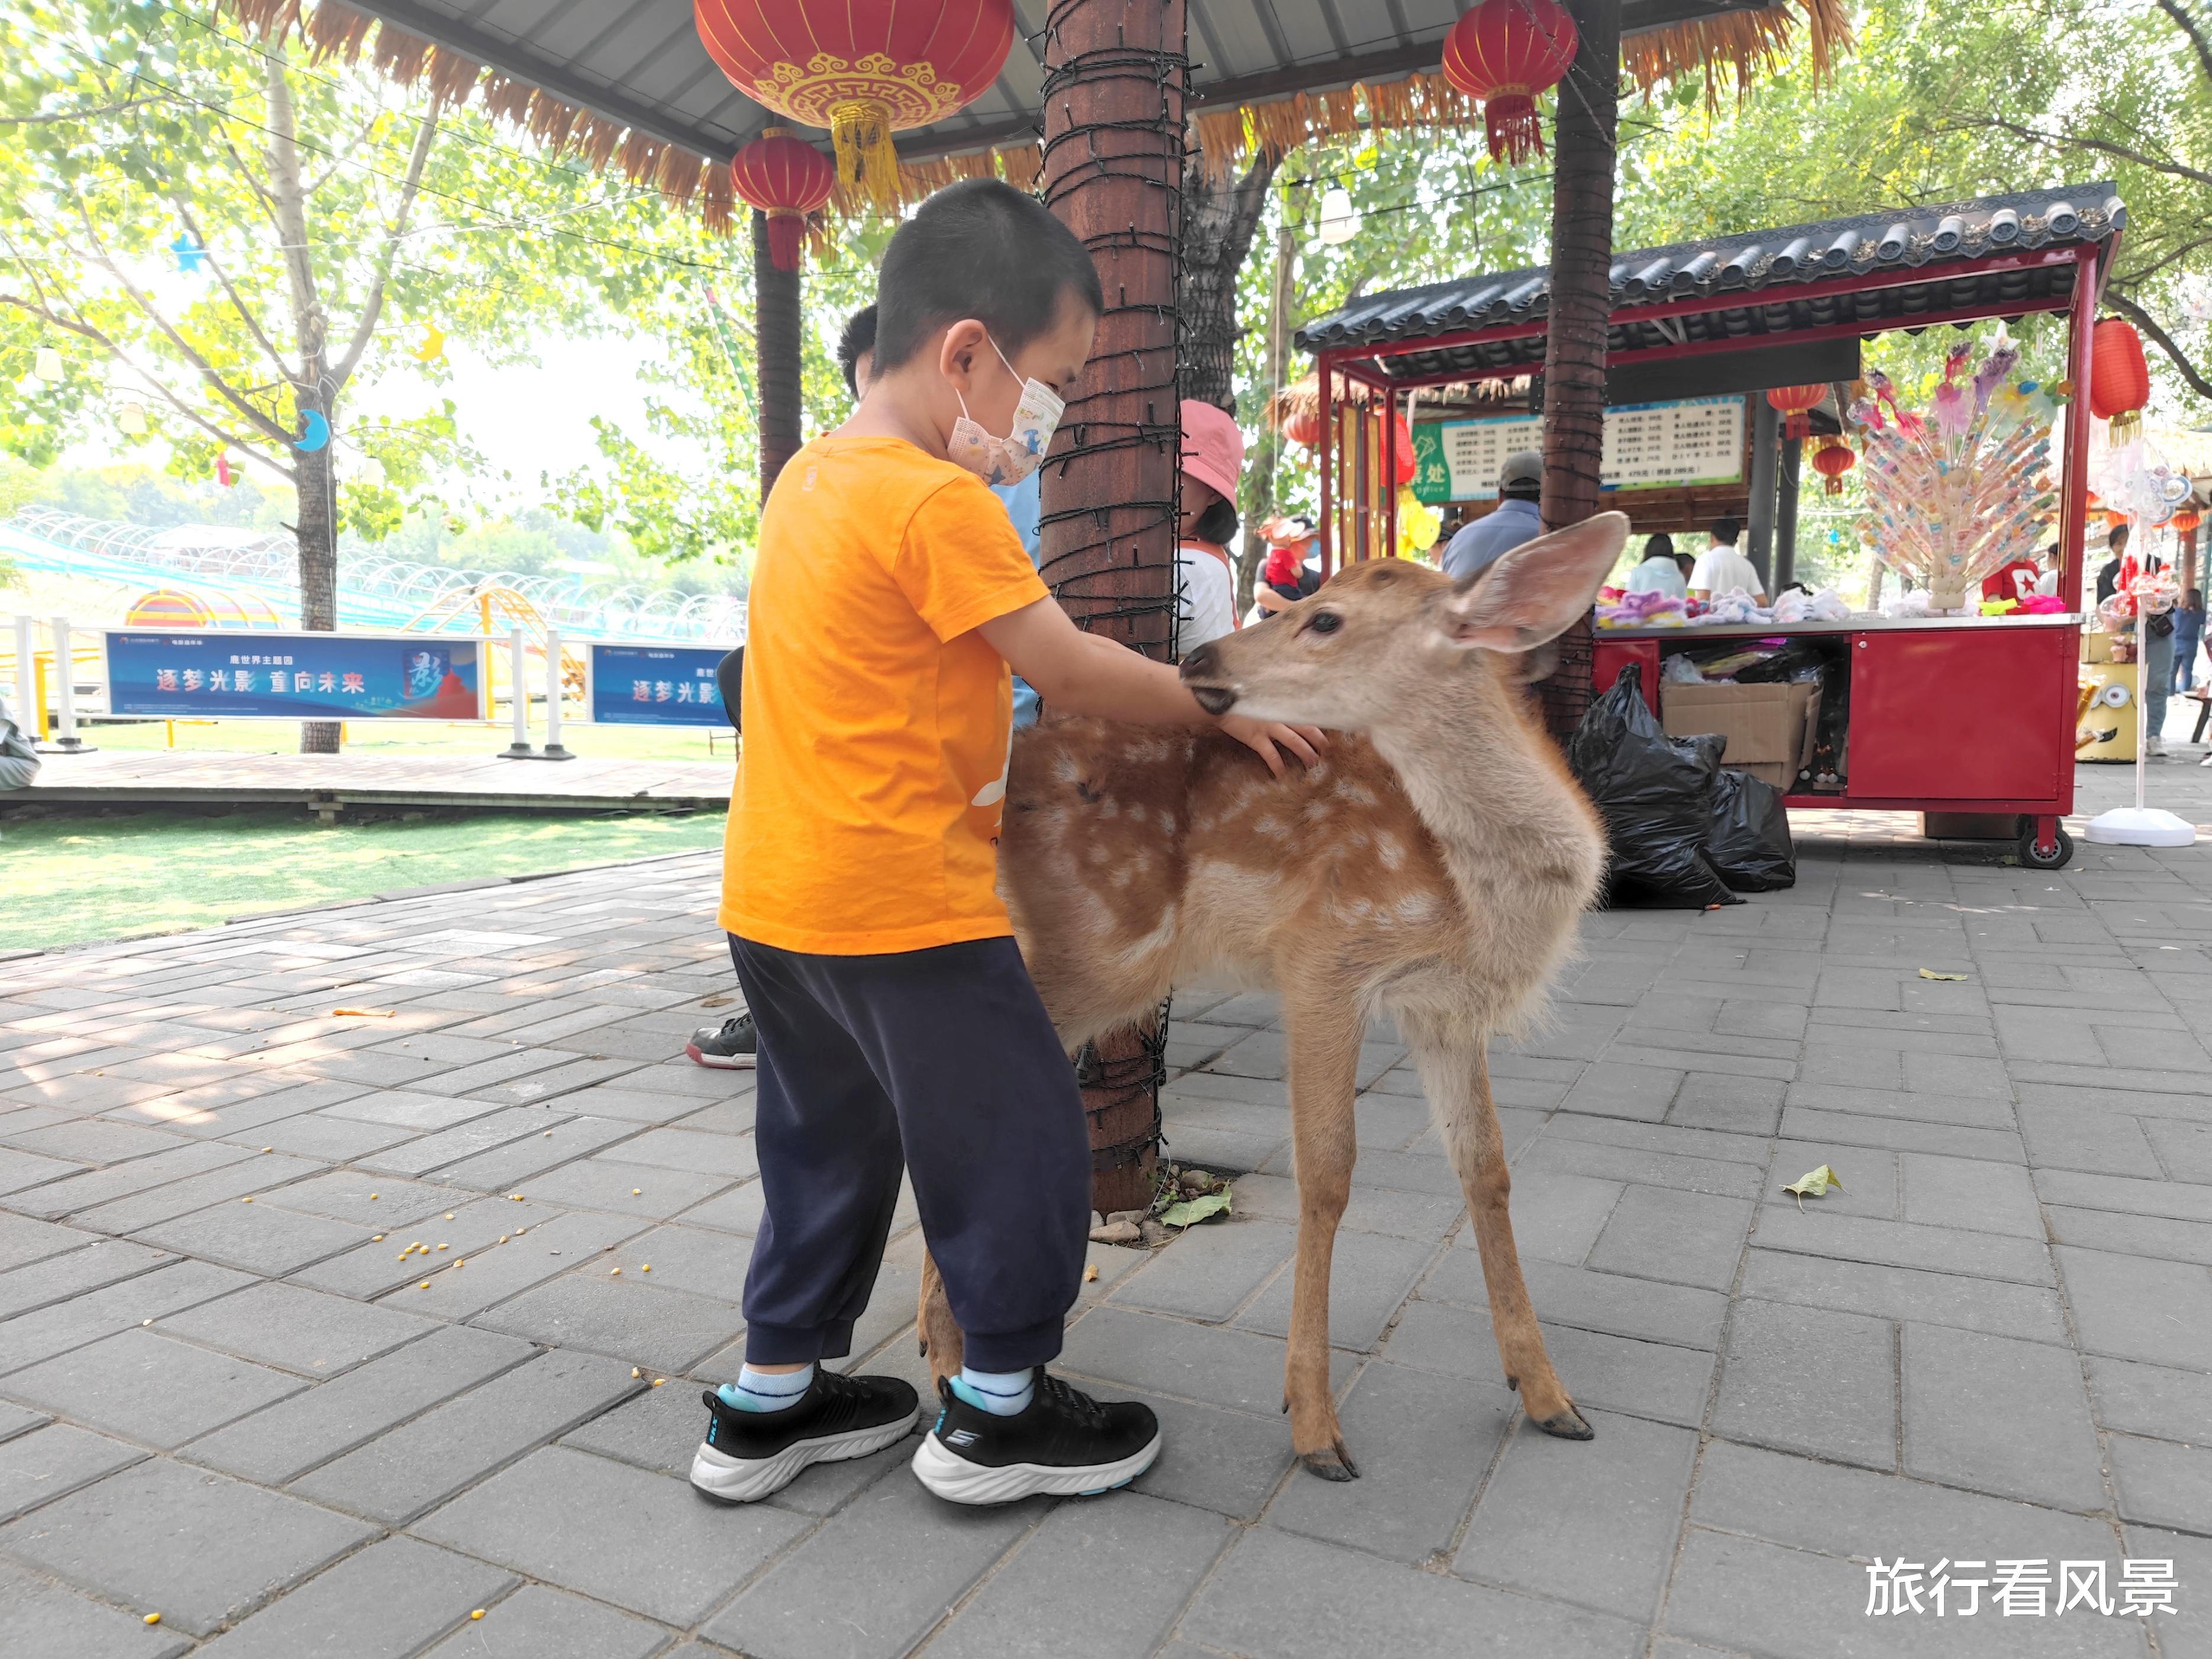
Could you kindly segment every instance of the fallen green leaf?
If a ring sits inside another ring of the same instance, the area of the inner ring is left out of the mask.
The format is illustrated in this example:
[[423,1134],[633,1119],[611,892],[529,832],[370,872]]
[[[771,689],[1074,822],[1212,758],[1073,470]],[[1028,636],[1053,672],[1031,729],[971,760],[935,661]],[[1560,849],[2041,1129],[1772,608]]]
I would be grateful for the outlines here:
[[1829,1165],[1823,1164],[1810,1171],[1794,1182],[1785,1183],[1783,1189],[1796,1195],[1801,1211],[1804,1196],[1824,1197],[1831,1185],[1842,1191],[1841,1180]]
[[1942,981],[1966,981],[1970,976],[1965,974],[1943,972],[1923,968],[1918,970],[1918,976],[1923,980]]
[[1163,1224],[1172,1229],[1182,1229],[1231,1209],[1231,1195],[1225,1192],[1202,1195],[1170,1204],[1159,1218]]

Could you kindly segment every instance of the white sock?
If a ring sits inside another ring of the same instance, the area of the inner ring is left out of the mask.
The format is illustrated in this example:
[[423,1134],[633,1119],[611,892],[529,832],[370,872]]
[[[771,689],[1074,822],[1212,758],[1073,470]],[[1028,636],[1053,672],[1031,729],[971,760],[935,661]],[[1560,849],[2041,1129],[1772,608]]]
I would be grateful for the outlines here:
[[1028,1407],[1034,1395],[1034,1370],[1029,1370],[1005,1373],[984,1372],[965,1366],[951,1384],[956,1395],[968,1404],[995,1415],[1010,1416],[1018,1414]]
[[817,1368],[810,1363],[799,1370],[786,1373],[763,1373],[744,1365],[737,1383],[720,1385],[717,1394],[724,1403],[742,1410],[763,1413],[780,1411],[796,1404],[811,1386]]

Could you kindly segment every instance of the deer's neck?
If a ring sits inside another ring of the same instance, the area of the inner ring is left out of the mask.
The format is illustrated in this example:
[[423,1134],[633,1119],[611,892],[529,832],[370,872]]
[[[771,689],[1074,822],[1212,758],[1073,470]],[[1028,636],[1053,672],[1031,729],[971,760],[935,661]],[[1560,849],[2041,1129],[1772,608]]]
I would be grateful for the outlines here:
[[1460,683],[1370,733],[1377,750],[1395,769],[1414,806],[1440,845],[1455,883],[1464,894],[1492,893],[1527,881],[1548,881],[1558,874],[1577,882],[1602,859],[1602,845],[1586,805],[1546,745],[1549,741],[1515,706],[1516,693],[1470,665]]

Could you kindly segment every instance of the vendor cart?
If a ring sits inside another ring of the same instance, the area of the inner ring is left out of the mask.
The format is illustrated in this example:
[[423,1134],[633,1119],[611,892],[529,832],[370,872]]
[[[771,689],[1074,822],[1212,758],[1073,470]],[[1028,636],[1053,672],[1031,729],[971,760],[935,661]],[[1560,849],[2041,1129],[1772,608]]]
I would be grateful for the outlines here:
[[[2061,819],[2072,810],[2089,421],[2090,334],[2099,292],[2126,218],[2110,184],[2097,183],[1763,230],[1620,255],[1612,264],[1607,396],[1609,410],[1640,411],[1644,453],[1617,454],[1608,416],[1607,502],[1636,517],[1643,486],[1695,483],[1726,489],[1726,477],[1669,478],[1650,453],[1662,417],[1714,452],[1709,410],[1675,410],[1738,400],[1739,478],[1752,526],[1750,553],[1779,583],[1790,562],[1787,511],[1777,541],[1777,490],[1793,508],[1795,482],[1765,391],[1822,382],[1838,389],[1858,377],[1861,342],[1879,333],[2056,313],[2067,319],[2069,394],[2061,412],[2058,614],[1612,630],[1599,635],[1593,659],[1601,691],[1632,660],[1656,708],[1663,655],[1727,638],[1817,635],[1829,639],[1848,678],[1848,761],[1824,787],[1787,786],[1789,805],[1852,806],[2010,820],[2025,863],[2055,869],[2072,854]],[[1299,330],[1297,343],[1318,358],[1322,569],[1395,548],[1400,418],[1421,390],[1537,373],[1545,357],[1548,271],[1537,268],[1365,297]],[[1459,494],[1484,494],[1479,477]]]

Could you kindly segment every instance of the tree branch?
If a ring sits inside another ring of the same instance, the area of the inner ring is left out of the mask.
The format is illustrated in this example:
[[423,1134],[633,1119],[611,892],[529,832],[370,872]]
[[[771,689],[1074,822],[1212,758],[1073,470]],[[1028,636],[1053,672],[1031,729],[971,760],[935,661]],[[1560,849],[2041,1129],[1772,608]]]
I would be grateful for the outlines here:
[[2179,345],[2148,311],[2136,302],[2108,288],[2104,296],[2105,304],[2130,319],[2162,350],[2193,391],[2200,396],[2212,399],[2212,381],[2199,371]]
[[21,126],[57,124],[126,112],[144,105],[168,101],[169,94],[157,93],[143,96],[135,96],[116,102],[91,108],[32,115],[0,117],[0,126]]
[[2208,81],[2212,81],[2212,45],[2197,22],[2176,0],[2157,0],[2158,5],[2188,38],[2193,46],[2203,70]]
[[[258,453],[256,440],[230,432],[200,415],[159,379],[132,361],[118,343],[95,325],[55,312],[47,307],[12,294],[0,293],[0,305],[11,306],[50,325],[94,343],[114,361],[122,364],[186,420],[226,446],[247,453]],[[261,455],[262,462],[289,479],[297,476],[290,467]],[[276,441],[289,447],[290,435],[277,430]]]
[[291,370],[218,261],[185,201],[179,195],[170,198],[187,233],[191,236],[244,325],[281,375],[289,380]]
[[235,392],[202,353],[193,346],[109,256],[80,198],[74,202],[94,249],[89,258],[109,275],[121,290],[195,371],[210,388],[273,441],[289,444],[292,434]]
[[285,62],[279,52],[265,53],[270,137],[268,147],[274,215],[292,292],[294,321],[301,368],[301,384],[313,390],[319,404],[326,400],[320,383],[325,368],[327,324],[318,299],[305,216],[305,205],[295,137],[295,120]]
[[1988,113],[1972,113],[1954,118],[1954,124],[1996,129],[2055,150],[2075,147],[2124,160],[2167,176],[2183,178],[2212,188],[2212,173],[2172,160],[2162,160],[2130,148],[2077,132],[2054,135]]
[[440,102],[434,97],[420,121],[395,212],[377,258],[375,273],[363,303],[360,319],[351,339],[332,373],[333,395],[349,380],[376,329],[390,276],[432,148],[440,117]]
[[372,114],[358,133],[341,149],[334,148],[326,151],[331,165],[304,185],[305,194],[311,198],[349,164],[353,155],[373,131],[384,112],[380,110]]

